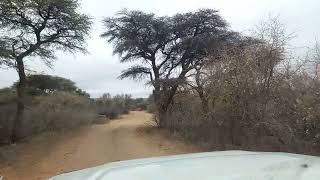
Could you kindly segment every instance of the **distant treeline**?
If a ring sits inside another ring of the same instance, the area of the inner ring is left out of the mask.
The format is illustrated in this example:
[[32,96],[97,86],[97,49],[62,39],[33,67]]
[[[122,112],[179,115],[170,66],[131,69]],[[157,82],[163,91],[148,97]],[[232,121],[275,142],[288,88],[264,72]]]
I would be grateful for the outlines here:
[[124,114],[128,114],[130,110],[131,111],[146,111],[150,104],[151,104],[149,98],[132,98],[132,96],[127,94],[122,95],[118,95],[112,96],[108,93],[102,95],[102,97],[93,100],[97,106],[98,114],[103,115],[104,115],[108,118],[112,119],[117,118],[119,115]]

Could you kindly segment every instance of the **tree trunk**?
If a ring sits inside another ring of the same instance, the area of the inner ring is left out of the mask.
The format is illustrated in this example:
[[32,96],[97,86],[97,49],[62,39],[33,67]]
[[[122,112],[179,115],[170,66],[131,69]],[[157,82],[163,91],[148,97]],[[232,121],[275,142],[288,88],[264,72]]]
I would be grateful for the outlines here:
[[[158,117],[159,119],[158,124],[160,128],[161,128],[165,127],[168,123],[167,122],[167,116],[168,110],[170,105],[173,101],[174,96],[178,88],[179,84],[174,85],[170,90],[167,89],[163,87],[161,88],[159,80],[159,76],[158,75],[155,79],[154,92],[154,99],[157,109]],[[179,79],[180,79],[186,75],[187,71],[180,73]]]
[[159,108],[158,106],[158,113],[159,123],[159,127],[162,128],[166,127],[167,115],[167,110],[164,106],[160,106]]
[[161,92],[160,87],[157,87],[156,85],[154,92],[154,100],[156,107],[157,111],[157,115],[158,121],[157,123],[160,128],[161,128],[165,127],[166,115],[166,109],[165,109],[163,104],[163,100],[161,96]]
[[15,142],[20,139],[19,134],[21,129],[23,118],[24,111],[25,107],[24,101],[25,96],[26,78],[24,67],[24,63],[22,58],[17,58],[16,61],[17,65],[17,69],[19,77],[19,81],[17,85],[17,103],[16,116],[14,121],[12,130],[11,139],[12,142]]
[[208,114],[209,110],[209,104],[207,96],[205,95],[203,91],[204,91],[203,88],[198,88],[197,91],[201,101],[202,109],[205,114]]

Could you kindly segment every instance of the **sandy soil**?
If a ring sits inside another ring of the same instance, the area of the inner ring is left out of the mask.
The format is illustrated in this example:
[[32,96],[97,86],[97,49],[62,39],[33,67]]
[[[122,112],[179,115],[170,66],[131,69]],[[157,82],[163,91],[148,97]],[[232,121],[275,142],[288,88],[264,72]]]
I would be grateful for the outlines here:
[[179,138],[170,136],[166,131],[155,128],[151,120],[151,115],[144,112],[132,112],[128,115],[126,115],[117,120],[113,120],[106,124],[94,125],[64,132],[54,133],[46,133],[32,138],[13,147],[14,153],[9,154],[15,159],[6,164],[0,162],[0,173],[4,178],[4,180],[42,180],[64,172],[72,171],[95,166],[110,162],[124,160],[148,157],[197,152],[201,150],[188,144],[182,142]]

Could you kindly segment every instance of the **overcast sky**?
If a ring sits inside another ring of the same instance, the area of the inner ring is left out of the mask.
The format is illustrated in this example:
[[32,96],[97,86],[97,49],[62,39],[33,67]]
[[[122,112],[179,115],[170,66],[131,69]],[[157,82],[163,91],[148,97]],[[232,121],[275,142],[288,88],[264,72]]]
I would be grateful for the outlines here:
[[[126,93],[132,94],[135,97],[147,97],[151,92],[151,88],[145,86],[143,82],[135,82],[131,80],[120,80],[116,78],[120,73],[128,65],[120,64],[118,56],[113,56],[112,51],[112,46],[107,44],[107,42],[99,37],[103,30],[101,21],[105,17],[114,15],[118,11],[124,8],[132,10],[142,10],[148,12],[152,12],[159,15],[172,15],[179,12],[195,11],[200,8],[211,8],[219,10],[221,15],[228,21],[232,29],[237,31],[246,32],[252,28],[262,20],[267,19],[270,14],[275,15],[280,15],[282,21],[286,24],[289,32],[294,32],[298,36],[294,41],[294,46],[312,46],[316,38],[320,38],[320,23],[319,19],[320,13],[320,0],[112,0],[82,0],[82,10],[94,18],[94,25],[90,39],[88,41],[88,46],[89,54],[85,55],[79,54],[72,55],[61,52],[57,53],[58,57],[52,70],[46,67],[39,60],[26,63],[29,69],[41,73],[56,75],[71,79],[81,88],[90,93],[92,97],[97,97],[106,92],[113,94]],[[8,86],[18,79],[17,74],[14,70],[6,70],[0,69],[0,88]]]

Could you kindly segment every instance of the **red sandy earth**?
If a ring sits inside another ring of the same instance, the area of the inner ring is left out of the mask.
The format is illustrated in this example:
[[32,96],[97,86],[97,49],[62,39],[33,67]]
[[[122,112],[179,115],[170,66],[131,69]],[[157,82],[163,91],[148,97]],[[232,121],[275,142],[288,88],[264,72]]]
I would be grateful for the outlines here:
[[7,165],[0,164],[0,173],[4,178],[4,180],[42,180],[62,173],[95,166],[116,161],[148,157],[188,153],[195,152],[199,152],[200,149],[185,143],[169,135],[163,130],[159,130],[152,125],[151,114],[143,112],[133,112],[120,118],[101,125],[94,125],[72,130],[67,132],[53,133],[45,133],[32,138],[26,142],[16,145],[15,150],[14,160]]

